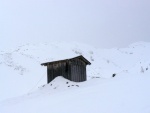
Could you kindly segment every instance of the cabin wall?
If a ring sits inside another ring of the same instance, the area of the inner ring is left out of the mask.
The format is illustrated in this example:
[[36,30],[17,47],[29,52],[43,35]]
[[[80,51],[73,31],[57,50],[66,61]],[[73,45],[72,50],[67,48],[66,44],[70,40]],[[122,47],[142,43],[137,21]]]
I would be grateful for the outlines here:
[[62,76],[67,79],[70,79],[70,71],[69,67],[70,67],[68,63],[66,62],[56,62],[58,63],[48,64],[47,69],[47,83],[51,82],[54,78],[58,76]]
[[86,81],[86,66],[85,62],[81,61],[83,60],[78,59],[74,59],[70,62],[72,62],[71,65],[71,79],[69,80],[73,81],[78,82]]
[[58,76],[63,76],[65,78],[75,82],[79,82],[86,81],[86,63],[83,61],[79,59],[70,59],[72,60],[68,60],[63,62],[61,61],[62,62],[51,63],[47,65],[47,83],[51,82],[52,80]]

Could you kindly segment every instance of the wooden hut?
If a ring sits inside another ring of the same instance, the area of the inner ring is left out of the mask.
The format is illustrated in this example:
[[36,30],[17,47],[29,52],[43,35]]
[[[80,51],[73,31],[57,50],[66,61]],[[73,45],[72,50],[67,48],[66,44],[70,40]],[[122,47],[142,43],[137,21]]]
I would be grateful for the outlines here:
[[43,66],[47,66],[47,83],[51,82],[55,77],[59,76],[63,76],[65,78],[75,82],[79,82],[86,81],[86,66],[91,64],[90,62],[81,55],[82,56],[79,56],[69,59],[62,60],[50,62],[40,64]]

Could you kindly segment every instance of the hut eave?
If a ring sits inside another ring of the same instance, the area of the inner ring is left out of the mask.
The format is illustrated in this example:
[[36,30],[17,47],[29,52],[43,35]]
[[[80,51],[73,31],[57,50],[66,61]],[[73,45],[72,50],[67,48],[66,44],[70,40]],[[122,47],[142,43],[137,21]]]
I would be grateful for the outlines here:
[[62,60],[49,62],[43,63],[40,65],[44,66],[48,66],[46,65],[51,64],[59,62],[66,62],[68,60],[74,59],[78,58],[84,61],[87,65],[91,65],[91,63],[85,58],[81,55],[70,59],[68,59]]

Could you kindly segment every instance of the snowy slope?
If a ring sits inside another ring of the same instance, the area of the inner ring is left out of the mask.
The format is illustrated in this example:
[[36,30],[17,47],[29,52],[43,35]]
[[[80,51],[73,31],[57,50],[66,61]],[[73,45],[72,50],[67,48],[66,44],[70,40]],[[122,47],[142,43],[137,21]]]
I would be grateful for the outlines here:
[[[83,44],[71,43],[73,44],[71,44],[63,42],[53,42],[53,43],[46,44],[48,43],[38,44],[26,44],[15,48],[10,50],[0,52],[0,70],[1,74],[0,79],[0,89],[2,89],[2,91],[0,94],[0,100],[1,100],[12,97],[21,95],[25,93],[29,92],[33,89],[35,89],[42,85],[46,83],[46,76],[47,74],[46,67],[42,67],[40,64],[44,62],[47,62],[55,60],[62,59],[71,58],[79,55],[82,54],[89,58],[92,56],[90,52],[95,49],[91,47]],[[39,85],[36,85],[39,80],[42,80],[37,84]],[[3,87],[7,87],[6,89]]]
[[[90,78],[94,76],[95,77],[108,78],[112,77],[112,74],[116,73],[116,74],[132,72],[133,73],[140,73],[142,69],[143,70],[146,71],[147,67],[148,69],[150,65],[150,53],[149,55],[150,44],[148,43],[140,42],[142,43],[136,43],[131,45],[127,48],[117,49],[119,48],[107,49],[100,49],[96,48],[83,44],[76,43],[56,42],[50,42],[52,43],[34,44],[26,44],[7,51],[0,51],[0,69],[1,73],[0,80],[0,89],[4,89],[3,90],[0,94],[0,100],[2,100],[11,97],[17,96],[26,93],[31,91],[29,90],[35,89],[39,86],[40,86],[46,83],[46,67],[42,67],[40,64],[44,62],[47,62],[60,59],[72,58],[72,57],[80,55],[84,55],[87,59],[91,61],[92,65],[88,66],[87,73],[88,77]],[[37,84],[39,85],[36,85],[39,80],[42,80]],[[3,88],[6,87],[8,88]]]
[[[4,101],[0,103],[0,112],[3,113],[11,113],[9,112],[18,113],[51,113],[49,112],[56,113],[102,113],[149,113],[150,111],[150,99],[149,94],[150,96],[149,86],[150,76],[145,74],[144,77],[141,75],[136,76],[118,77],[111,79],[92,79],[86,82],[82,83],[74,83],[64,79],[64,78],[59,77],[55,79],[52,83],[45,86],[30,94]],[[52,86],[50,85],[53,84]]]
[[[150,113],[150,99],[148,95],[150,95],[149,89],[150,83],[149,84],[150,78],[149,76],[150,72],[150,43],[142,42],[135,43],[126,48],[101,49],[92,47],[84,44],[77,43],[55,42],[50,43],[36,44],[26,44],[7,51],[1,50],[0,53],[0,91],[0,113],[10,113],[10,109],[14,113],[43,113],[41,112],[48,113],[50,108],[53,113],[62,111],[62,113],[77,113],[84,112],[89,113],[93,112],[97,113],[101,112],[106,113]],[[46,62],[62,59],[71,58],[78,55],[82,55],[88,59],[92,64],[87,70],[88,81],[81,83],[76,83],[72,82],[60,77],[56,78],[51,84],[46,85],[46,67],[43,67],[39,64]],[[23,96],[3,101],[2,100],[13,97],[18,96],[24,94],[28,94]],[[60,110],[54,107],[49,108],[48,106],[60,106]],[[111,78],[113,74],[116,74],[115,78]],[[74,108],[76,105],[77,109]],[[128,108],[129,112],[126,111]]]

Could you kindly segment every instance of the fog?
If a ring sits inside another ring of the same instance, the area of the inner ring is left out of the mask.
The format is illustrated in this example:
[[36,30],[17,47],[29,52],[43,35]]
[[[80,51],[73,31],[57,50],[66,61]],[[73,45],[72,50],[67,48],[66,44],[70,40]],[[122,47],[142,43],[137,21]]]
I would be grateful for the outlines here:
[[123,47],[127,46],[132,43],[140,41],[150,41],[150,0],[0,0],[0,40],[1,48],[6,48],[20,44],[27,43],[39,43],[55,41],[67,41],[69,42],[74,41],[89,44],[93,46],[102,48]]

